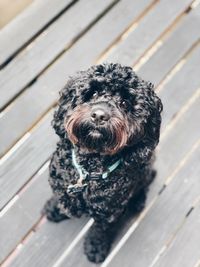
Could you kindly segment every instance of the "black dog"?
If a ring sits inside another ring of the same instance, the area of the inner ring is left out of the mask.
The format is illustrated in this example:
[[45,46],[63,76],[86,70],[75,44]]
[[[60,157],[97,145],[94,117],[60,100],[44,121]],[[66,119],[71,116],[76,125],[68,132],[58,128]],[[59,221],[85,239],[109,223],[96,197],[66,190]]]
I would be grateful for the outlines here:
[[57,222],[73,216],[79,217],[83,214],[88,214],[95,220],[85,240],[84,248],[89,260],[96,262],[102,262],[108,254],[117,223],[129,206],[134,211],[139,211],[144,205],[147,189],[153,178],[154,172],[152,168],[152,163],[154,156],[154,150],[159,141],[161,119],[162,103],[155,93],[152,84],[139,78],[130,67],[124,67],[119,64],[103,64],[92,67],[85,71],[80,72],[70,79],[65,87],[61,92],[58,108],[54,115],[53,126],[56,132],[60,137],[57,148],[52,157],[50,167],[50,177],[49,181],[54,193],[54,197],[48,201],[45,207],[45,212],[49,220]]

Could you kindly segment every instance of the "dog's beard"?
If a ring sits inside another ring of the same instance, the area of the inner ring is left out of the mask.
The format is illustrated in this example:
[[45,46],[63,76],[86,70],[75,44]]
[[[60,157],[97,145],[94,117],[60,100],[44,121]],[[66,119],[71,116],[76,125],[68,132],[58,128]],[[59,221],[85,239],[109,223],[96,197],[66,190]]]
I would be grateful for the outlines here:
[[117,116],[113,115],[111,119],[103,125],[97,125],[93,124],[88,116],[90,113],[90,107],[87,106],[76,109],[66,122],[65,124],[65,128],[68,134],[69,139],[72,143],[80,145],[80,147],[87,149],[89,152],[98,153],[110,154],[111,155],[116,153],[126,145],[128,138],[128,131],[126,121],[123,117],[119,115]]

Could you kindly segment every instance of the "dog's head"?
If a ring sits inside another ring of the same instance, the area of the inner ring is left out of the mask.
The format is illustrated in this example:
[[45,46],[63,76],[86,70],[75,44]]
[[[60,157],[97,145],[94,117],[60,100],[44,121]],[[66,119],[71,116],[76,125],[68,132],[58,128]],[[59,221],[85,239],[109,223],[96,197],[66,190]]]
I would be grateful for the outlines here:
[[159,140],[159,136],[161,119],[160,114],[162,110],[162,105],[160,100],[154,92],[152,84],[141,79],[136,75],[130,67],[124,67],[119,64],[111,64],[94,65],[86,71],[82,71],[71,77],[64,89],[61,92],[61,96],[59,102],[59,107],[54,116],[53,125],[58,135],[62,138],[69,138],[72,143],[80,146],[91,152],[95,152],[112,155],[116,153],[127,146],[132,146],[136,144],[150,142],[154,148]]

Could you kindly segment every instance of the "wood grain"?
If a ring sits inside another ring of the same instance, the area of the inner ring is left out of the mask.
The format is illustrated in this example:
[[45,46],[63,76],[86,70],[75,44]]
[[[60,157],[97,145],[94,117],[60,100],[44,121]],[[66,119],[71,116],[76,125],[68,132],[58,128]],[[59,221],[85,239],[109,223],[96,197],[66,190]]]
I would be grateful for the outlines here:
[[154,43],[161,35],[164,32],[170,27],[177,17],[181,15],[188,7],[192,1],[190,0],[178,0],[170,4],[166,1],[160,1],[144,18],[135,30],[132,31],[124,41],[111,51],[111,53],[108,57],[108,61],[115,61],[120,63],[124,65],[132,65],[137,62],[138,59],[144,54],[147,49],[151,47]]
[[[116,1],[111,0],[107,1],[105,0],[101,1],[96,0],[92,1],[80,1],[67,12],[65,13],[47,29],[25,49],[7,66],[0,72],[0,85],[1,89],[0,96],[0,108],[2,108],[26,86],[37,77],[40,72],[54,60],[57,56],[77,39],[79,35],[87,29],[97,18],[100,14],[104,13],[105,9],[109,7],[109,5]],[[79,17],[80,21],[76,19]]]
[[22,47],[40,31],[61,12],[69,6],[72,0],[61,0],[57,2],[53,1],[43,0],[44,1],[35,0],[21,13],[14,19],[5,27],[1,30],[0,35],[0,44],[1,42],[0,51],[0,67],[8,60]]

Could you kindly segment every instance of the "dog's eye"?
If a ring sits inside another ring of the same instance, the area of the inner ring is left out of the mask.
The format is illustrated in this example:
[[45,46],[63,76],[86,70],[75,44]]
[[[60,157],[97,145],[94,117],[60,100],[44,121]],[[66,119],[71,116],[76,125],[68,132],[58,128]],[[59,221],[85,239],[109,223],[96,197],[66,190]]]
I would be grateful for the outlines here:
[[121,103],[121,107],[126,108],[127,106],[127,102],[126,101],[122,101]]
[[93,92],[93,97],[96,97],[97,96],[97,92],[95,92],[94,94]]

